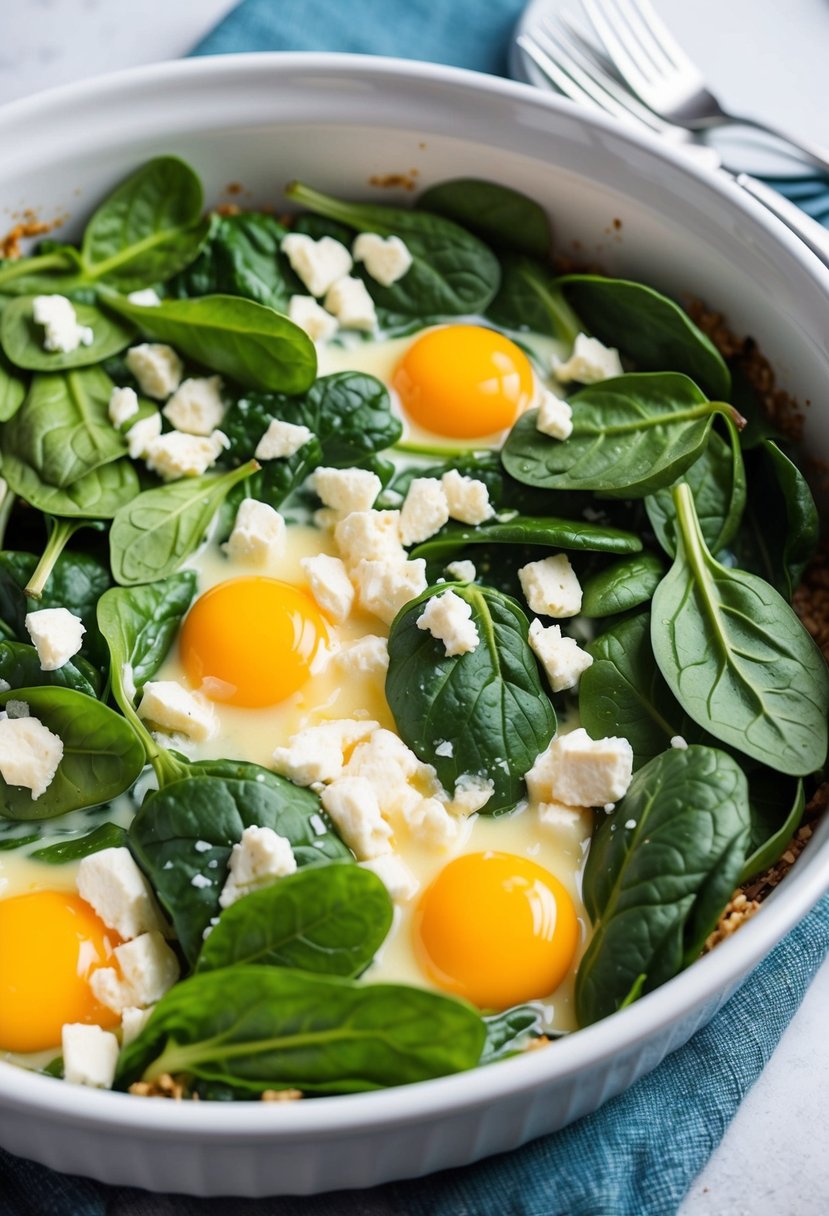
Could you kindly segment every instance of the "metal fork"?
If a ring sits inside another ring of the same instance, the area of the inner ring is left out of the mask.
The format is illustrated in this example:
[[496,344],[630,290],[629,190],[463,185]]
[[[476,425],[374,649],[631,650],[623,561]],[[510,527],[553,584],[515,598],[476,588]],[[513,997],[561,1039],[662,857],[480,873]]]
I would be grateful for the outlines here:
[[701,131],[729,124],[740,124],[784,140],[829,173],[829,151],[776,126],[749,116],[737,115],[727,112],[707,87],[700,71],[680,47],[648,0],[582,0],[583,6],[614,67],[630,88],[654,113],[670,123],[695,131]]

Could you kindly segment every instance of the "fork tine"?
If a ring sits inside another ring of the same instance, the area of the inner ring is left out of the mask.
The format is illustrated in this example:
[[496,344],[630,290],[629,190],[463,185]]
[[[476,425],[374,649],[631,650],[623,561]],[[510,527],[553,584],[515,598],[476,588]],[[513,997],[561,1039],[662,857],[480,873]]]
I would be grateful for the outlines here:
[[630,34],[637,40],[640,52],[646,56],[658,75],[674,72],[677,68],[663,48],[652,28],[648,23],[640,6],[636,4],[636,0],[615,0],[620,17],[625,23]]
[[583,7],[600,39],[622,75],[633,89],[641,94],[647,89],[650,82],[648,77],[642,70],[639,62],[630,49],[631,40],[626,28],[619,30],[618,19],[610,3],[602,3],[597,0],[582,0]]
[[626,8],[635,12],[643,29],[647,30],[654,46],[658,48],[674,69],[701,80],[699,69],[683,50],[653,7],[649,0],[624,0]]
[[517,37],[517,44],[547,78],[566,96],[572,100],[589,108],[602,110],[603,108],[595,99],[583,90],[569,74],[565,72],[556,60],[551,57],[538,41],[536,36],[531,36],[525,32]]

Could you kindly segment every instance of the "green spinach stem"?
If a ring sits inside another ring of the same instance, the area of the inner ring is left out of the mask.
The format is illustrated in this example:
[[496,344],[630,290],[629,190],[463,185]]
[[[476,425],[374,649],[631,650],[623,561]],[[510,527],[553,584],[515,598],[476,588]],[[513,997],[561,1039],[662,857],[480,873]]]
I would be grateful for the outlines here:
[[24,590],[25,595],[38,600],[42,597],[45,587],[57,561],[69,541],[76,531],[88,525],[89,520],[51,519],[49,538],[37,566]]

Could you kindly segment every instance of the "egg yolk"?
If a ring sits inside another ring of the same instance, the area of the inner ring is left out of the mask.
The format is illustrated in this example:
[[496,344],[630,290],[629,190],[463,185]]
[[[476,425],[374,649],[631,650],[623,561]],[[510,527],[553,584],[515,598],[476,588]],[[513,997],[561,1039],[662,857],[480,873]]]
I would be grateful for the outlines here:
[[268,577],[252,576],[231,580],[215,586],[196,599],[183,624],[180,637],[180,656],[189,681],[213,700],[253,709],[279,703],[295,693],[309,678],[312,663],[326,630],[323,619],[309,595],[296,586]]
[[574,959],[579,932],[573,901],[561,883],[547,870],[527,858],[498,851],[464,855],[448,863],[422,896],[414,921],[416,952],[423,969],[436,985],[485,1009],[502,1010],[514,1004],[550,995],[569,971]]
[[484,437],[509,428],[534,398],[534,378],[529,360],[513,342],[493,330],[476,325],[449,325],[428,331],[414,341],[396,366],[392,380],[406,414],[423,428],[435,434],[452,438]]
[[56,1048],[61,1042],[61,1027],[66,1023],[86,1023],[108,1028],[117,1024],[119,1016],[96,1000],[88,984],[89,975],[100,966],[113,965],[110,955],[121,940],[107,928],[88,904],[72,893],[40,891],[0,900],[0,1050],[27,1053]]

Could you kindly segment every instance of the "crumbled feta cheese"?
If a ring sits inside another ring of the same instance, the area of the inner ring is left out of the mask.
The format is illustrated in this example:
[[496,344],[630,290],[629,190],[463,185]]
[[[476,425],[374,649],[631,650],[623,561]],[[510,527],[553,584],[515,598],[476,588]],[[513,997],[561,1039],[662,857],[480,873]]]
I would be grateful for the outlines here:
[[389,663],[388,644],[385,638],[375,635],[365,635],[349,644],[337,653],[336,660],[339,666],[352,675],[377,676],[385,676]]
[[372,784],[382,804],[384,790],[404,784],[415,778],[428,779],[432,773],[430,766],[424,765],[410,748],[392,731],[378,727],[366,741],[361,741],[355,748],[343,771],[344,775],[365,777]]
[[474,582],[477,576],[476,567],[472,561],[463,559],[450,563],[446,568],[446,574],[450,576],[453,580],[467,582]]
[[164,406],[162,412],[176,430],[198,436],[208,436],[219,427],[225,412],[225,406],[222,398],[223,382],[219,375],[199,378],[189,378],[183,381]]
[[10,690],[11,686],[7,680],[0,678],[0,692],[6,692]]
[[376,560],[361,560],[351,574],[358,589],[360,606],[366,611],[376,616],[386,624],[391,624],[399,610],[427,587],[425,559],[402,561],[387,557]]
[[129,455],[132,459],[144,458],[150,447],[161,434],[162,428],[161,413],[157,411],[138,420],[126,433],[125,437],[127,442]]
[[392,853],[358,863],[361,867],[376,874],[384,884],[393,902],[402,904],[408,903],[418,891],[420,884],[404,861]]
[[358,235],[353,244],[352,249],[354,260],[363,262],[369,276],[384,286],[390,286],[406,274],[412,263],[412,255],[401,238],[395,235],[384,238],[378,234],[365,232]]
[[5,704],[5,712],[8,719],[25,719],[31,716],[29,704],[25,700],[9,699]]
[[483,481],[460,474],[455,468],[442,474],[442,483],[446,495],[450,518],[471,525],[479,525],[494,516],[494,509],[489,500],[488,488]]
[[259,441],[254,453],[255,458],[260,461],[285,458],[292,456],[314,436],[307,426],[289,423],[278,419],[273,419]]
[[671,748],[679,750],[687,750],[688,744],[684,737],[678,735],[671,737],[670,742]]
[[156,307],[160,305],[162,301],[155,289],[151,288],[147,288],[134,291],[128,294],[127,298],[129,302],[140,307]]
[[[571,732],[556,737],[548,747],[546,762],[539,757],[531,772],[542,762],[541,767],[547,777],[545,794],[539,801],[557,801],[569,806],[593,807],[617,801],[623,797],[631,780],[633,755],[630,743],[624,738],[610,737],[593,741],[582,727]],[[533,784],[528,773],[528,789]]]
[[538,819],[540,824],[556,833],[560,837],[567,836],[572,844],[578,846],[590,835],[592,823],[590,808],[572,807],[556,801],[549,801],[538,804]]
[[149,1006],[145,1009],[129,1006],[123,1009],[121,1017],[121,1046],[125,1047],[135,1040],[144,1029],[153,1011],[154,1006]]
[[427,631],[437,640],[443,643],[447,657],[466,653],[476,650],[480,640],[476,625],[472,619],[471,606],[460,596],[451,589],[428,599],[416,622],[418,629]]
[[531,622],[529,629],[529,645],[543,665],[553,692],[577,688],[582,673],[594,662],[592,656],[582,649],[574,639],[562,635],[560,626],[554,625],[545,628],[537,618]]
[[197,436],[178,431],[171,431],[156,438],[148,445],[145,455],[147,468],[166,481],[202,475],[215,463],[222,451],[230,446],[227,437],[219,430],[215,430],[208,436]]
[[321,553],[301,559],[300,564],[308,579],[312,595],[320,608],[334,621],[340,623],[346,620],[350,613],[354,602],[355,592],[343,562],[338,558]]
[[404,807],[404,817],[412,833],[419,839],[441,849],[446,848],[457,839],[459,832],[459,821],[447,812],[445,805],[435,797],[421,797]]
[[211,888],[214,884],[212,879],[203,874],[197,873],[190,880],[191,886],[197,889],[206,889]]
[[574,381],[584,384],[592,384],[624,374],[618,351],[614,348],[607,348],[598,340],[581,333],[576,337],[571,355],[568,360],[563,362],[553,355],[551,362],[553,374],[557,380],[563,383]]
[[150,681],[145,684],[142,698],[137,711],[140,717],[170,731],[178,731],[190,738],[201,741],[208,738],[216,731],[216,717],[212,706],[202,697],[189,691],[175,681]]
[[270,885],[278,879],[297,871],[297,863],[289,840],[269,827],[250,826],[244,829],[240,841],[233,846],[228,866],[228,875],[218,901],[223,909],[229,907],[245,895]]
[[160,400],[166,400],[179,386],[184,370],[182,362],[175,350],[167,344],[145,343],[131,348],[127,352],[125,358],[127,366],[138,382],[140,390],[144,395]]
[[233,529],[223,548],[232,560],[261,566],[273,561],[283,552],[287,525],[281,514],[269,505],[252,498],[244,498],[240,504],[236,516]]
[[577,615],[581,609],[582,589],[566,555],[560,553],[526,565],[517,571],[525,598],[532,612],[551,617],[563,618]]
[[298,785],[309,786],[316,783],[332,781],[341,775],[344,762],[344,754],[357,743],[369,737],[379,724],[373,720],[339,719],[324,722],[316,726],[307,727],[292,736],[287,747],[277,747],[273,754],[273,766],[276,772],[287,777]]
[[449,506],[446,494],[440,479],[430,478],[414,478],[410,484],[400,514],[400,533],[403,544],[408,546],[426,540],[440,530],[449,520]]
[[310,295],[294,295],[289,298],[288,316],[291,321],[305,331],[313,342],[325,342],[331,339],[337,331],[339,324],[336,317],[327,311]]
[[336,316],[341,328],[360,330],[371,332],[377,327],[377,319],[375,306],[363,280],[349,276],[345,276],[338,279],[329,289],[325,297],[325,308]]
[[133,389],[129,387],[122,388],[114,387],[111,393],[108,405],[108,415],[113,426],[120,427],[140,411],[137,395]]
[[52,671],[60,668],[82,648],[83,636],[86,631],[81,619],[63,607],[36,610],[27,614],[25,618],[25,625],[37,653],[42,671]]
[[71,1023],[63,1025],[61,1038],[64,1080],[72,1084],[110,1090],[114,1082],[119,1052],[118,1038],[112,1033],[103,1030],[100,1026],[82,1023]]
[[323,297],[333,284],[352,269],[353,263],[348,249],[340,242],[328,235],[316,240],[305,234],[291,233],[282,239],[281,251],[286,255],[293,270],[313,297]]
[[325,788],[321,795],[322,805],[330,816],[343,839],[359,860],[369,860],[391,852],[390,838],[393,830],[382,817],[376,793],[371,783],[364,777],[340,777]]
[[64,753],[62,740],[36,718],[27,716],[20,718],[8,717],[0,721],[0,773],[8,785],[30,788],[32,800],[37,800],[47,789],[54,777]]
[[354,513],[369,512],[382,488],[380,478],[372,470],[358,468],[342,469],[327,467],[318,467],[309,479],[309,486],[327,507],[333,509],[344,516]]
[[108,928],[114,931],[125,941],[147,932],[161,930],[162,922],[151,887],[127,847],[110,847],[85,857],[79,862],[76,878],[77,892],[93,909]]
[[129,1007],[144,1008],[157,1002],[178,981],[180,969],[177,957],[159,932],[148,931],[115,948],[113,952],[118,966],[97,969],[90,974],[89,984],[94,996],[103,1004],[119,1013]]
[[568,403],[548,390],[544,390],[541,400],[536,420],[536,428],[539,432],[559,440],[566,440],[571,434],[573,429],[572,416],[572,409]]
[[453,809],[457,812],[467,815],[477,812],[484,807],[494,794],[494,782],[490,779],[477,774],[466,773],[460,775],[456,781],[452,799]]
[[33,318],[35,323],[44,327],[45,333],[43,344],[44,350],[51,352],[71,353],[81,346],[90,346],[95,338],[92,328],[78,324],[74,306],[69,299],[61,295],[42,295],[34,298],[33,305]]
[[454,754],[454,748],[453,743],[449,740],[444,740],[435,746],[435,755],[442,757],[452,757]]
[[405,561],[406,555],[400,540],[399,529],[400,511],[383,511],[366,510],[351,512],[338,522],[335,528],[334,538],[342,558],[348,567],[353,567],[363,560]]

